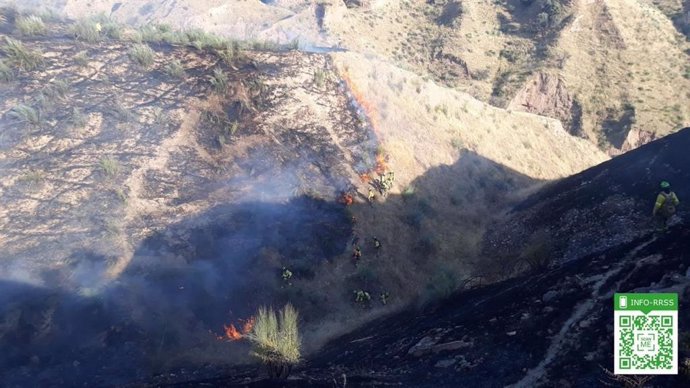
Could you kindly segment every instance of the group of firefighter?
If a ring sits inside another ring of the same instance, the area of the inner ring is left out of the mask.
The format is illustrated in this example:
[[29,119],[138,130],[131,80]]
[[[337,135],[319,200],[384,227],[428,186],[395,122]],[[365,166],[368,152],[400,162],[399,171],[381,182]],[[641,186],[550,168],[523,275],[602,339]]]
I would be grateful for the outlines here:
[[[680,202],[676,194],[671,189],[671,184],[667,181],[660,182],[660,191],[657,195],[652,214],[656,227],[656,232],[664,232],[668,230],[668,226],[670,221],[676,213],[676,208]],[[385,196],[391,188],[395,176],[390,172],[384,175],[380,175],[378,180],[374,182],[373,186],[378,189],[382,196]],[[361,289],[353,290],[354,302],[361,306],[366,307],[370,306],[372,301],[372,296],[368,291]],[[356,268],[362,258],[361,240],[359,236],[354,235],[351,243],[352,249],[352,259]],[[282,279],[286,285],[292,285],[292,281],[293,273],[287,268],[283,266],[282,273]],[[374,248],[376,257],[379,257],[382,249],[381,241],[376,237],[371,237],[371,245]],[[387,291],[383,291],[378,294],[378,299],[381,304],[386,305],[390,296]],[[376,196],[370,187],[368,198],[369,203],[373,205]],[[351,201],[345,203],[350,205]]]

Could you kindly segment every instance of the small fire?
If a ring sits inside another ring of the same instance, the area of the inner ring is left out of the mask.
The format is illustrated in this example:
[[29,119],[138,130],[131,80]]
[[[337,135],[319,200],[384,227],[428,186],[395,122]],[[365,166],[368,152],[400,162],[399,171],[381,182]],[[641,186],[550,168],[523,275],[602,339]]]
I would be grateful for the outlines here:
[[362,182],[364,183],[368,183],[372,180],[370,175],[368,174],[370,173],[363,173],[359,175]]
[[224,336],[217,336],[218,340],[235,341],[242,339],[246,335],[252,331],[255,321],[255,317],[251,317],[246,320],[240,320],[240,323],[242,323],[241,330],[240,332],[233,323],[227,326],[224,325]]
[[348,206],[352,205],[353,201],[353,196],[349,193],[343,193],[343,194],[341,197],[340,202],[347,206]]
[[364,94],[357,88],[347,72],[348,71],[341,71],[341,76],[343,81],[349,90],[356,108],[360,109],[361,111],[368,120],[375,133],[378,128],[377,112],[373,105],[364,98]]
[[388,169],[387,164],[387,157],[382,153],[378,153],[376,157],[376,163],[375,172],[380,175],[384,174],[387,170]]

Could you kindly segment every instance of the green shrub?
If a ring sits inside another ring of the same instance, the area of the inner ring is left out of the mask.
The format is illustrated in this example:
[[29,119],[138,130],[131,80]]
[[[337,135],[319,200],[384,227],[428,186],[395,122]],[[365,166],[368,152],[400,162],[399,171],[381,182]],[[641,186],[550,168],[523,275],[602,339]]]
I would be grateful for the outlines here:
[[228,85],[228,77],[226,73],[220,68],[216,68],[213,72],[210,81],[216,93],[220,94],[224,93],[227,89]]
[[8,115],[10,117],[32,126],[39,126],[42,120],[40,111],[36,109],[24,104],[20,104],[11,109]]
[[264,307],[259,308],[252,330],[247,336],[252,345],[251,355],[259,359],[267,368],[271,378],[286,379],[290,373],[293,366],[300,361],[301,353],[301,346],[298,328],[298,312],[288,303],[284,308],[277,313],[273,309]]
[[33,15],[29,15],[27,16],[21,16],[16,19],[16,26],[20,34],[26,36],[33,36],[46,34],[47,30],[46,26],[41,17]]
[[138,65],[143,68],[147,68],[153,65],[155,57],[154,51],[146,44],[136,44],[130,49],[128,53],[131,59]]
[[169,64],[165,66],[164,70],[166,74],[170,75],[171,77],[181,79],[185,78],[185,70],[183,66],[179,60],[175,59],[176,60],[172,60]]
[[5,46],[2,47],[2,51],[7,57],[8,62],[13,66],[25,70],[35,70],[43,64],[43,58],[40,52],[29,49],[20,41],[5,36]]
[[70,30],[75,39],[91,43],[97,42],[101,40],[101,34],[102,26],[97,22],[93,20],[87,20],[83,19],[78,21],[71,26]]
[[112,177],[118,174],[120,170],[120,166],[118,161],[111,157],[107,156],[100,159],[99,165],[104,174],[108,177]]

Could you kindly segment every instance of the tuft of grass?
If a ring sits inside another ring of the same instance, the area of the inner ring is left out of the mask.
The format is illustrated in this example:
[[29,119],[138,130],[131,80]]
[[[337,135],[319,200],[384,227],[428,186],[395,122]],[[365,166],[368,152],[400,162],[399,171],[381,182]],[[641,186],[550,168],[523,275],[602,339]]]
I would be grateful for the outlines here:
[[99,162],[99,166],[102,171],[106,177],[114,177],[119,173],[120,169],[120,165],[118,161],[111,157],[108,156],[101,158]]
[[58,100],[63,100],[66,98],[69,91],[69,83],[64,80],[55,80],[44,88],[43,92],[47,97]]
[[17,18],[15,24],[20,34],[24,36],[31,36],[42,35],[46,33],[47,29],[45,24],[43,20],[40,16],[32,15],[26,16],[21,16]]
[[181,79],[185,78],[186,74],[183,66],[179,60],[176,59],[171,61],[166,67],[165,65],[164,72],[174,78]]
[[128,108],[122,103],[120,99],[115,98],[110,107],[110,113],[117,119],[123,122],[130,122],[136,119],[136,114],[132,110]]
[[35,70],[43,64],[43,57],[40,52],[27,48],[22,42],[5,36],[5,44],[2,48],[2,51],[7,57],[8,62],[15,67],[24,70]]
[[84,127],[88,122],[87,116],[83,114],[79,108],[75,107],[72,110],[69,121],[72,126],[77,128]]
[[36,186],[43,182],[45,178],[45,173],[42,171],[32,169],[18,178],[20,182],[24,182],[31,186]]
[[74,60],[77,65],[83,67],[88,65],[89,61],[89,59],[87,51],[80,51],[74,56]]
[[273,309],[264,307],[259,308],[252,331],[246,336],[252,344],[251,355],[258,358],[267,368],[271,378],[287,379],[293,366],[299,362],[301,357],[301,343],[298,328],[298,312],[288,303],[284,308],[276,313]]
[[71,26],[70,30],[75,39],[91,43],[94,43],[100,41],[102,37],[101,35],[102,27],[100,23],[94,20],[87,20],[83,19],[78,21]]
[[122,36],[122,25],[114,21],[107,20],[102,23],[102,27],[101,31],[102,35],[106,36],[111,39],[119,40]]
[[322,88],[324,85],[327,78],[327,74],[326,70],[318,69],[314,71],[313,79],[315,84],[318,88]]
[[4,60],[0,60],[0,82],[5,83],[7,83],[13,81],[16,77],[12,69],[7,64]]
[[138,65],[143,68],[147,68],[153,65],[155,57],[155,52],[146,44],[136,44],[128,52],[131,59]]
[[213,87],[215,92],[219,94],[225,93],[227,89],[228,85],[228,76],[221,68],[217,68],[213,70],[213,74],[210,79],[211,84]]
[[17,120],[24,123],[28,124],[32,126],[36,126],[40,125],[42,121],[41,112],[33,107],[23,104],[19,104],[10,110],[8,116]]

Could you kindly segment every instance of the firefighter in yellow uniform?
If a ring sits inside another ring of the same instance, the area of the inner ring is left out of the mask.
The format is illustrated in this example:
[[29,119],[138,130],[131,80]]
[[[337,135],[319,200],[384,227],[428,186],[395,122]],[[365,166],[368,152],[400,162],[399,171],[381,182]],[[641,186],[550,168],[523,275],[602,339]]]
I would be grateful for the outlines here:
[[675,193],[671,189],[670,183],[666,181],[662,181],[660,185],[662,190],[657,196],[653,211],[653,215],[658,225],[658,230],[666,230],[669,221],[676,211],[676,208],[679,204],[679,200]]

